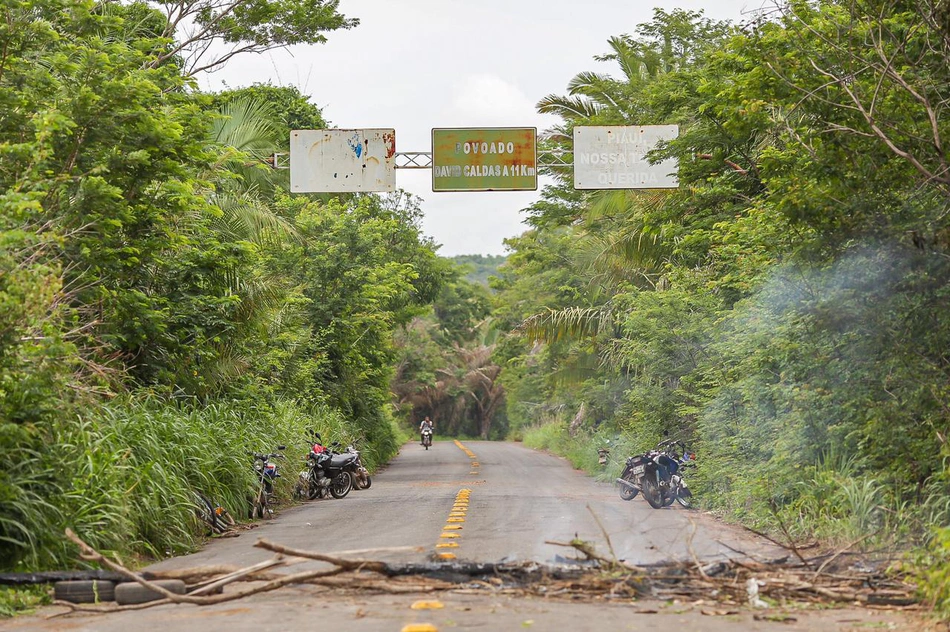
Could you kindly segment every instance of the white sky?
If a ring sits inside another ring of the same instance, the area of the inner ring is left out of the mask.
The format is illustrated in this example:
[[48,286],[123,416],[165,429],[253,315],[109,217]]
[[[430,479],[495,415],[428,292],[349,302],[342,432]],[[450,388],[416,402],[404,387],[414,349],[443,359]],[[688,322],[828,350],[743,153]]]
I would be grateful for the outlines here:
[[[536,113],[534,105],[548,94],[566,95],[567,82],[580,71],[619,73],[613,64],[594,61],[593,56],[608,52],[608,37],[634,32],[637,25],[651,20],[654,5],[627,0],[341,0],[341,12],[362,22],[356,29],[328,33],[328,43],[233,59],[224,69],[199,79],[203,89],[214,90],[260,83],[296,86],[322,109],[331,126],[343,128],[395,128],[397,151],[431,151],[431,127],[537,127],[540,132],[557,122],[556,117]],[[423,198],[423,231],[442,245],[439,254],[505,254],[503,240],[524,231],[522,210],[539,197],[539,192],[432,193],[430,169],[397,171],[397,186]],[[704,9],[706,17],[742,21],[746,7],[758,7],[762,0],[674,0],[662,8]]]

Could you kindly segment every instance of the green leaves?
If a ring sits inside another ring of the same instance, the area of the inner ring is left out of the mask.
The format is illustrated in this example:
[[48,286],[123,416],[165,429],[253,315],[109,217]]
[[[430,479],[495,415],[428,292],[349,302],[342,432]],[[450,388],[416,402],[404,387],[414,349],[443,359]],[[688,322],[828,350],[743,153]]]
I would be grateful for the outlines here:
[[[339,0],[174,0],[159,2],[168,18],[163,27],[163,34],[170,38],[178,34],[181,40],[168,51],[158,56],[150,65],[157,67],[171,60],[179,60],[188,76],[213,69],[244,53],[258,53],[295,44],[315,44],[327,41],[324,33],[340,29],[349,29],[359,24],[358,20],[347,18],[338,12]],[[190,24],[186,29],[178,29],[185,24]]]
[[[660,12],[634,36],[613,37],[602,60],[616,62],[616,76],[583,71],[568,85],[568,97],[548,97],[538,106],[563,117],[548,141],[569,150],[570,129],[576,125],[678,123],[680,136],[654,152],[656,158],[678,158],[680,189],[660,196],[636,192],[579,193],[553,186],[532,210],[534,230],[508,243],[513,248],[500,287],[498,317],[521,314],[523,327],[503,344],[509,416],[520,426],[548,422],[601,432],[604,427],[623,430],[630,444],[645,448],[666,429],[694,441],[701,456],[699,489],[708,505],[750,520],[769,521],[776,510],[803,522],[792,527],[803,534],[820,521],[838,521],[838,529],[821,527],[824,536],[858,537],[857,531],[877,528],[883,502],[893,503],[922,522],[932,520],[938,482],[946,477],[944,464],[926,456],[945,449],[950,423],[947,408],[939,404],[950,370],[944,351],[949,330],[943,287],[948,280],[946,153],[948,64],[944,27],[932,7],[883,1],[857,4],[791,2],[741,29],[708,22],[697,14]],[[828,498],[801,477],[831,449],[851,465],[833,498],[854,515],[827,512]],[[599,361],[595,371],[585,361],[592,352]],[[550,375],[573,375],[574,380],[553,380]],[[896,519],[887,529],[907,529]]]

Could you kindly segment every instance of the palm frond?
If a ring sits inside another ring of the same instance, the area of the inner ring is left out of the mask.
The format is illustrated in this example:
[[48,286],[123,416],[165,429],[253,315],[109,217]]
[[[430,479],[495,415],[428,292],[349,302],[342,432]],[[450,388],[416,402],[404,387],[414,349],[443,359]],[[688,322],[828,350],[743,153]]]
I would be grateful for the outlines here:
[[590,71],[584,71],[574,76],[568,83],[568,90],[570,95],[582,94],[586,95],[588,90],[612,83],[612,81],[609,76]]
[[233,148],[241,152],[274,150],[283,140],[280,136],[279,128],[275,124],[276,114],[272,106],[266,102],[250,99],[239,99],[221,106],[220,115],[212,122],[211,139],[214,144]]
[[536,106],[540,113],[556,114],[568,120],[587,119],[595,117],[603,110],[604,106],[597,103],[586,97],[577,96],[573,97],[568,97],[553,95],[549,95],[540,100]]
[[272,245],[289,237],[300,238],[293,224],[277,214],[257,195],[255,190],[247,191],[234,191],[224,190],[210,196],[211,200],[223,214],[211,222],[217,230],[234,241],[248,241],[261,246]]
[[573,307],[560,310],[552,310],[531,316],[523,321],[517,330],[527,336],[529,340],[550,343],[565,339],[593,338],[606,331],[612,330],[614,325],[612,314],[608,307],[586,308]]

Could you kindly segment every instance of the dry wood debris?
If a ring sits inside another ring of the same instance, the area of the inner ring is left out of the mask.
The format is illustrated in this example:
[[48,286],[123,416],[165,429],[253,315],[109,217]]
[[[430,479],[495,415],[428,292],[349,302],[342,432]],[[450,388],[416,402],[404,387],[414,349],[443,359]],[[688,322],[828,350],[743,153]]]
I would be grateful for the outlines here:
[[[423,563],[389,563],[350,555],[369,551],[329,554],[295,549],[261,539],[254,546],[276,553],[272,559],[246,568],[216,566],[143,574],[134,572],[94,550],[67,529],[67,537],[79,546],[81,559],[98,564],[163,595],[161,600],[128,606],[108,605],[94,606],[55,602],[71,609],[67,612],[116,612],[172,603],[209,605],[230,601],[296,584],[311,584],[334,590],[406,593],[449,591],[472,593],[483,591],[573,599],[620,599],[653,598],[700,602],[728,608],[750,605],[754,608],[795,603],[850,604],[889,609],[916,608],[915,586],[901,570],[871,570],[843,562],[844,552],[811,558],[766,560],[734,559],[701,564],[697,561],[664,563],[646,566],[633,566],[598,555],[590,544],[577,540],[567,543],[551,543],[575,549],[586,557],[583,564],[545,565],[534,563],[475,563],[459,561]],[[153,583],[154,579],[182,579],[189,585],[188,594],[178,596]],[[322,562],[324,567],[295,573],[276,570],[306,560]],[[224,592],[224,587],[240,582],[247,584],[243,589]]]

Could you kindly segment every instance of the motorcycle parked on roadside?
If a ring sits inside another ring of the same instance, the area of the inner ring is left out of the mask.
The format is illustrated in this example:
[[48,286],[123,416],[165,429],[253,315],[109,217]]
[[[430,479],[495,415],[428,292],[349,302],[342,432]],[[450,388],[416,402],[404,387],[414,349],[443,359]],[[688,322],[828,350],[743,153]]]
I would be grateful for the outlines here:
[[676,501],[686,508],[690,508],[692,494],[682,476],[682,470],[695,459],[695,454],[689,451],[681,441],[667,441],[660,442],[657,448],[646,453],[629,457],[620,476],[616,481],[620,486],[620,497],[624,500],[632,500],[641,492],[652,508],[666,507]]
[[310,442],[311,449],[306,458],[306,469],[300,472],[294,490],[294,497],[298,499],[306,498],[311,500],[331,496],[335,498],[343,498],[349,493],[353,486],[353,478],[350,473],[359,458],[358,454],[348,452],[340,454],[333,453],[322,444],[320,436],[315,434],[315,440]]
[[251,512],[251,518],[269,518],[273,516],[274,484],[280,476],[275,460],[284,458],[280,451],[285,450],[286,446],[278,445],[277,452],[266,454],[253,452],[249,453],[254,457],[254,469],[257,480],[257,484],[253,493]]
[[670,495],[684,508],[692,508],[692,494],[683,476],[683,472],[688,468],[693,466],[696,459],[696,453],[689,451],[684,442],[674,441],[664,448],[666,455],[673,460],[675,467],[670,476]]
[[371,477],[367,469],[362,463],[360,453],[353,445],[348,445],[343,454],[351,454],[356,456],[355,460],[349,465],[348,470],[352,479],[353,489],[358,490],[367,489],[371,487],[372,481]]

